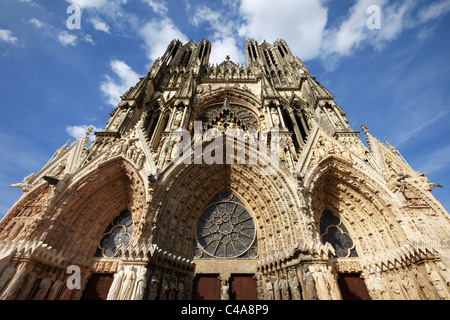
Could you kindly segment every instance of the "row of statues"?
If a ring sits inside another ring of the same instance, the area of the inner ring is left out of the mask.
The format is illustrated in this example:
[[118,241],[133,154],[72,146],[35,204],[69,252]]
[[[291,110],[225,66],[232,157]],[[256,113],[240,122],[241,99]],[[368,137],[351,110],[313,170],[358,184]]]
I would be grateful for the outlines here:
[[119,266],[118,270],[115,275],[113,282],[108,293],[107,300],[185,300],[185,281],[184,277],[166,273],[161,276],[161,272],[157,270],[151,274],[145,266],[136,271],[134,267],[130,267],[125,270],[124,266]]
[[304,292],[305,296],[302,296],[302,285],[299,280],[296,268],[292,268],[287,274],[282,273],[269,275],[265,277],[264,298],[266,300],[317,300],[318,298],[316,288],[316,282],[308,268],[305,268],[303,272],[303,278]]
[[300,288],[300,284],[297,276],[292,274],[291,278],[287,279],[284,275],[280,275],[280,279],[276,280],[272,283],[267,277],[266,281],[266,292],[265,296],[266,300],[301,300]]

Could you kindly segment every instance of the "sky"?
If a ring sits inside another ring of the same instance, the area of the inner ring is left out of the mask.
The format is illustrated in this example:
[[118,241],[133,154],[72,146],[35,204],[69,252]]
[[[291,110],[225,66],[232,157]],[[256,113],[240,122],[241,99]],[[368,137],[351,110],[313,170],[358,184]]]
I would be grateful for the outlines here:
[[380,142],[386,140],[398,149],[414,170],[427,174],[431,182],[440,184],[444,188],[434,188],[433,195],[450,211],[450,102],[447,94],[450,90],[450,0],[247,0],[58,0],[0,0],[0,106],[3,122],[0,128],[0,219],[22,195],[21,189],[10,188],[11,184],[20,182],[29,174],[39,172],[56,150],[70,140],[75,141],[92,125],[98,131],[104,127],[113,108],[119,103],[121,95],[143,77],[156,59],[162,56],[171,40],[178,39],[185,43],[192,40],[196,43],[205,37],[212,42],[211,63],[221,63],[228,54],[233,62],[246,65],[244,43],[250,38],[262,43],[284,39],[294,55],[302,59],[311,74],[335,96],[335,100],[345,112],[352,128],[358,132],[363,123]]

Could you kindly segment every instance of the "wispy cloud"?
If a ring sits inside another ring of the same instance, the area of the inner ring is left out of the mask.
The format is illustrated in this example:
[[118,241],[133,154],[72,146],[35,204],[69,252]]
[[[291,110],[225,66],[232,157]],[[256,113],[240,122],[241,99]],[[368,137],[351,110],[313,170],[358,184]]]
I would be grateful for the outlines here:
[[11,31],[10,30],[0,29],[0,40],[5,42],[12,43],[16,43],[18,40],[18,38],[13,36]]
[[106,75],[106,80],[102,83],[100,88],[102,92],[106,98],[108,104],[115,106],[120,102],[120,97],[131,87],[135,85],[139,80],[139,75],[128,66],[125,62],[118,60],[114,60],[110,63],[112,71],[116,74],[117,79],[113,79],[110,75]]
[[447,173],[450,165],[450,144],[437,150],[430,154],[428,154],[418,166],[421,172],[425,172],[431,174],[437,174],[443,172]]
[[443,1],[437,1],[432,3],[421,10],[418,14],[418,16],[421,22],[428,22],[428,21],[440,18],[447,14],[450,10],[450,0],[445,0]]
[[396,129],[397,134],[395,134],[393,139],[392,144],[396,146],[400,146],[402,145],[424,130],[432,125],[436,122],[441,119],[450,112],[450,110],[442,110],[433,114],[432,112],[427,113],[427,117],[423,117],[423,110],[421,109],[416,111],[415,115],[411,116],[410,121],[406,122],[404,126],[398,127]]
[[141,0],[144,2],[148,4],[153,10],[155,12],[162,15],[166,15],[168,12],[169,11],[166,2],[162,0]]
[[38,28],[42,28],[44,25],[45,24],[36,18],[33,18],[28,21]]

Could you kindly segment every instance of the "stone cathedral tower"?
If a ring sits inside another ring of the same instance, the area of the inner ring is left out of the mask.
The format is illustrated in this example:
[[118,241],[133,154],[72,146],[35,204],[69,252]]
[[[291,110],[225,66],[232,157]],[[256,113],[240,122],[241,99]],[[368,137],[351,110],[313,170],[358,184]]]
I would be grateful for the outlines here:
[[228,57],[219,65],[209,65],[210,41],[182,43],[174,39],[145,76],[124,94],[103,130],[95,133],[95,140],[89,145],[91,129],[79,140],[60,147],[41,171],[12,186],[22,188],[24,194],[0,222],[0,299],[133,299],[137,300],[236,299],[310,300],[317,299],[449,299],[450,263],[450,229],[448,213],[431,194],[433,186],[424,175],[413,170],[393,146],[379,141],[362,125],[366,143],[359,140],[359,133],[350,127],[343,109],[335,103],[333,95],[311,76],[302,61],[294,56],[285,41],[279,40],[272,44],[249,40],[245,45],[247,65],[237,65]]

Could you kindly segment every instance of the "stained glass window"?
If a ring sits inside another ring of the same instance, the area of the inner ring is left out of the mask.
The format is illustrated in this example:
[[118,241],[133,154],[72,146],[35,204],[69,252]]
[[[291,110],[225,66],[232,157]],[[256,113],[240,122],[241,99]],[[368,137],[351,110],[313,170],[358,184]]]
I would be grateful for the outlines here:
[[127,245],[129,242],[131,237],[133,225],[132,222],[132,217],[131,213],[127,209],[118,215],[106,229],[104,234],[98,245],[95,257],[113,257],[118,247],[122,244]]
[[197,258],[222,258],[226,259],[233,258],[257,258],[256,236],[256,232],[252,217],[250,216],[241,200],[231,192],[225,191],[218,195],[212,200],[198,220],[196,232],[196,242],[194,245],[194,256]]
[[328,241],[335,250],[336,255],[341,258],[352,257],[358,257],[357,250],[356,252],[355,246],[346,228],[339,218],[330,211],[329,210],[325,210],[322,215],[320,222],[320,230],[322,241],[325,245]]

